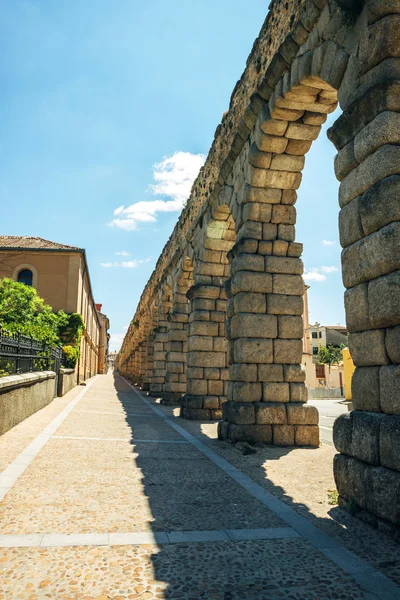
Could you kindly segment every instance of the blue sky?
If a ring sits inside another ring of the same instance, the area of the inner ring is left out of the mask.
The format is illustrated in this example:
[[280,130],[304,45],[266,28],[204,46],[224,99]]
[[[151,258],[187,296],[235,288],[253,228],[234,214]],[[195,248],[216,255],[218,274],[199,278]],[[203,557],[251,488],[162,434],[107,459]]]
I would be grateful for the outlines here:
[[[245,66],[245,61],[267,13],[266,0],[253,0],[251,10],[246,0],[204,0],[200,4],[182,0],[139,2],[135,0],[94,0],[59,2],[52,0],[0,0],[0,75],[2,83],[1,107],[0,168],[1,235],[34,235],[86,248],[95,298],[110,317],[113,348],[117,348],[132,317],[143,288],[176,221],[191,182],[210,147],[215,129],[229,104],[230,95]],[[344,323],[338,228],[337,184],[333,172],[334,149],[323,132],[308,155],[298,202],[297,240],[303,242],[307,282],[309,286],[310,320],[327,324]]]

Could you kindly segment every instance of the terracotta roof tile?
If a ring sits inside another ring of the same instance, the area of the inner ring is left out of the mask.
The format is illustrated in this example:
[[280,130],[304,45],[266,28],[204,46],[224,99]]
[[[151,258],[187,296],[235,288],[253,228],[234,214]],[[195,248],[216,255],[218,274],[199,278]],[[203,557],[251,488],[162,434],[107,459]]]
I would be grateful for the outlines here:
[[28,236],[0,236],[0,249],[6,248],[15,249],[45,249],[68,250],[84,250],[81,248],[62,244],[38,237]]

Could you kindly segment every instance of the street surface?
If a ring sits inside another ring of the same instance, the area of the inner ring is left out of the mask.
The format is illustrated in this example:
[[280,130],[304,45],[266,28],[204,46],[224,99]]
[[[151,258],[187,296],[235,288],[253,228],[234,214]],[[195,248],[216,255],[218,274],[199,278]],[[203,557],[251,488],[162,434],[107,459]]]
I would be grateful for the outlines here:
[[333,445],[332,436],[332,432],[334,421],[341,413],[348,413],[347,404],[342,402],[338,399],[332,400],[309,400],[307,403],[314,406],[318,409],[319,413],[320,439],[322,443]]
[[400,597],[400,548],[391,539],[328,503],[328,492],[332,487],[332,448],[284,448],[261,446],[251,455],[243,455],[238,447],[216,440],[216,423],[189,422],[174,416],[174,408],[162,406],[112,373],[95,377],[83,388],[76,388],[0,437],[0,556],[0,600],[286,600],[392,600]]

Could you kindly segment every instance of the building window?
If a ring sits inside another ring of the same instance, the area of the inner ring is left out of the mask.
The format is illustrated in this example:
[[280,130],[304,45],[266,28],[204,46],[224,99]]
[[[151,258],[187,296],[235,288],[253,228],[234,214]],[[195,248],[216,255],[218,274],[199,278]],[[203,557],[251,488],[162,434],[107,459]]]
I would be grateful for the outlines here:
[[312,338],[315,339],[318,337],[318,333],[316,332],[312,332]]
[[318,355],[318,347],[314,346],[312,349],[313,356],[314,355]]
[[322,338],[322,332],[319,332],[319,338]]
[[32,286],[33,284],[33,274],[31,270],[27,269],[24,269],[19,272],[18,277],[18,282],[22,283],[28,286]]
[[323,364],[317,364],[315,365],[316,371],[316,378],[319,379],[325,379],[325,365]]

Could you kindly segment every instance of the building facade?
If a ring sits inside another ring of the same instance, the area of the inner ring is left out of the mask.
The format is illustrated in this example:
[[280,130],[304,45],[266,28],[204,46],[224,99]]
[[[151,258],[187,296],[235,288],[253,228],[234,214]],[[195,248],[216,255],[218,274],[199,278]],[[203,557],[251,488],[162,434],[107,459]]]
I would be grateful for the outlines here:
[[94,301],[86,256],[84,249],[52,242],[38,237],[22,236],[0,236],[0,278],[8,277],[35,288],[39,295],[56,311],[63,310],[68,313],[79,313],[84,320],[85,330],[81,340],[80,357],[77,367],[77,378],[78,384],[98,373],[106,373],[109,322],[107,317],[98,310]]
[[108,363],[108,368],[112,370],[114,370],[118,353],[116,352],[109,352],[107,361]]
[[305,382],[308,389],[308,396],[310,399],[319,398],[341,398],[345,396],[345,382],[343,364],[329,366],[324,364],[319,364],[317,359],[319,347],[324,346],[332,345],[340,347],[343,344],[347,345],[347,330],[341,326],[323,326],[318,323],[311,325],[309,323],[308,308],[308,292],[309,286],[305,286],[306,290],[303,298],[304,308],[303,319],[304,327],[302,364],[305,370]]
[[320,346],[326,347],[330,345],[339,347],[343,344],[347,347],[347,339],[348,333],[346,328],[340,325],[332,326],[323,326],[319,323],[315,323],[314,325],[310,325],[309,329],[311,352],[314,362],[317,362],[318,351]]
[[108,317],[103,313],[101,312],[102,304],[96,304],[98,315],[100,322],[100,341],[99,346],[98,369],[98,373],[106,374],[108,369],[108,351],[110,335],[108,331],[110,325]]

